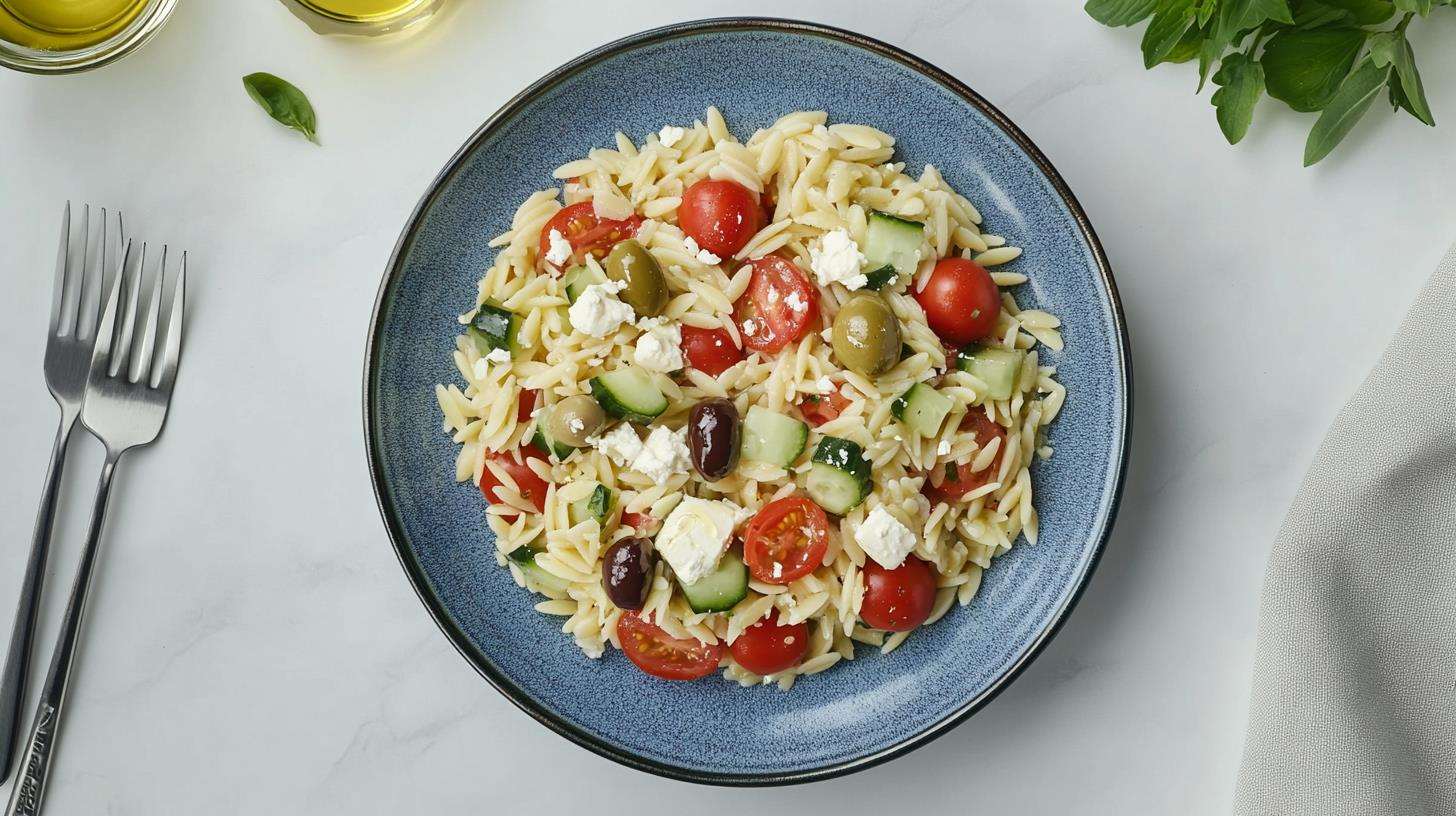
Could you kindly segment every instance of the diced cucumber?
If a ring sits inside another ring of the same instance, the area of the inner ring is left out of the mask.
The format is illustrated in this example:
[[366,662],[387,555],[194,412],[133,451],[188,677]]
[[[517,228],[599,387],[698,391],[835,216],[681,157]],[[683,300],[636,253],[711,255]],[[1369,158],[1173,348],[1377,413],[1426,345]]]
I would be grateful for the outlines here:
[[824,437],[816,448],[811,458],[812,464],[806,483],[806,489],[810,497],[830,514],[843,515],[864,501],[870,492],[871,469],[862,447],[853,441],[835,437]]
[[892,403],[892,413],[910,429],[921,436],[931,437],[936,435],[953,405],[953,401],[925,383],[916,383]]
[[748,586],[748,572],[742,557],[732,550],[723,555],[714,571],[692,584],[679,583],[685,598],[696,613],[727,611],[746,597]]
[[604,274],[593,267],[583,265],[571,268],[564,274],[563,279],[566,294],[570,303],[575,303],[587,286],[606,283],[607,279]]
[[878,290],[900,278],[914,275],[920,260],[920,253],[924,240],[924,224],[875,211],[869,215],[863,252],[867,262],[867,288]]
[[[526,547],[522,547],[510,554],[509,558],[517,563],[527,582],[527,588],[533,591],[545,591],[559,595],[566,595],[569,584],[566,580],[548,572],[539,566],[535,561],[535,552]],[[524,560],[517,559],[517,554],[522,550],[528,550],[528,554]]]
[[971,352],[963,350],[958,354],[957,363],[959,370],[969,373],[986,383],[988,387],[987,397],[996,400],[1003,400],[1011,397],[1025,359],[1025,351],[995,347],[984,347]]
[[542,452],[554,457],[559,461],[565,461],[577,448],[560,442],[550,437],[544,422],[539,422],[532,438],[532,444]]
[[792,466],[806,448],[809,427],[802,421],[755,406],[750,406],[744,421],[741,448],[743,458],[787,468]]
[[597,484],[591,493],[584,498],[572,503],[568,507],[568,516],[570,523],[574,526],[582,523],[588,519],[594,519],[600,524],[604,524],[612,506],[612,490],[601,484]]
[[496,349],[504,349],[515,358],[520,357],[521,349],[518,341],[521,317],[512,312],[488,302],[479,307],[467,330],[468,334],[474,341],[481,355],[486,355]]
[[609,415],[622,418],[634,423],[645,424],[664,412],[668,406],[668,401],[649,372],[636,366],[625,365],[620,368],[602,374],[590,380],[592,395]]

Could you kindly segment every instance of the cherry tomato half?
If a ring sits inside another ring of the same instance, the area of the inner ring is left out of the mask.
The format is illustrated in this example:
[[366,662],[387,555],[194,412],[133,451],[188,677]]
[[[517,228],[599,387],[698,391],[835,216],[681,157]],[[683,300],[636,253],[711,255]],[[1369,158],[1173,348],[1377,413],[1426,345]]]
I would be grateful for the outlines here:
[[751,350],[767,354],[775,353],[804,336],[818,316],[818,292],[794,262],[777,255],[771,255],[749,262],[753,270],[748,288],[735,304],[734,316],[745,346]]
[[550,234],[553,230],[559,232],[571,244],[573,251],[572,256],[561,268],[580,263],[589,255],[599,259],[606,256],[616,244],[634,236],[644,218],[636,215],[620,220],[597,218],[591,201],[584,201],[564,208],[556,213],[543,228],[539,240],[539,250],[543,263],[550,250]]
[[[494,463],[510,476],[515,483],[521,496],[539,511],[543,509],[549,484],[539,476],[528,464],[529,460],[536,459],[545,462],[545,457],[538,451],[528,446],[521,449],[515,454],[508,452],[503,452],[490,455],[488,461]],[[500,500],[497,490],[502,484],[487,466],[483,471],[480,481],[480,487],[487,500],[494,503]],[[512,510],[506,517],[513,518],[519,514]]]
[[726,650],[722,643],[710,645],[703,644],[694,639],[677,639],[656,625],[642,618],[636,612],[627,612],[620,617],[617,624],[617,636],[623,652],[639,669],[652,676],[667,680],[694,680],[712,674],[717,668]]
[[679,227],[702,248],[722,258],[730,257],[739,251],[764,225],[762,209],[751,190],[731,180],[702,179],[684,190],[678,210]]
[[872,560],[867,560],[863,569],[865,589],[859,616],[872,628],[889,631],[909,631],[921,625],[929,616],[935,600],[936,582],[934,569],[927,562],[910,555],[898,568],[889,570]]
[[787,584],[812,572],[821,565],[828,546],[828,520],[823,510],[810,499],[791,496],[772,502],[761,509],[747,525],[744,535],[744,558],[750,572],[755,579],[766,583]]
[[940,260],[936,265],[924,289],[915,294],[915,298],[925,312],[930,328],[943,340],[954,345],[962,345],[983,339],[994,330],[1000,310],[1000,294],[988,271],[973,261],[954,257]]
[[744,669],[759,675],[769,675],[784,671],[801,663],[807,653],[809,645],[808,628],[805,623],[787,624],[765,618],[746,629],[732,644],[731,651],[734,658]]
[[706,329],[685,325],[681,327],[681,346],[691,366],[715,377],[745,357],[743,351],[736,346],[727,332],[720,328]]
[[524,423],[530,420],[532,414],[535,409],[538,391],[533,389],[522,389],[518,399],[517,419],[519,423]]
[[826,395],[820,396],[811,396],[804,399],[799,405],[800,412],[811,425],[817,427],[838,418],[845,408],[849,406],[850,400],[836,390]]
[[983,448],[996,438],[1001,438],[1001,448],[991,464],[980,471],[972,471],[970,462],[950,466],[938,486],[933,479],[927,481],[922,492],[931,499],[942,502],[956,502],[967,494],[988,484],[996,478],[1005,449],[1007,434],[1006,430],[986,417],[980,410],[972,410],[961,422],[960,431],[973,431],[978,447]]

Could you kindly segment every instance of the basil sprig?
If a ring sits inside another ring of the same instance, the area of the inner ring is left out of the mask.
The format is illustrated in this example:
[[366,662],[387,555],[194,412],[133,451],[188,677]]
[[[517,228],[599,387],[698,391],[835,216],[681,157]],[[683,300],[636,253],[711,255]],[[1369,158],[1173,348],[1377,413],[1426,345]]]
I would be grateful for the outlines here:
[[1327,156],[1349,133],[1384,91],[1394,110],[1404,110],[1426,125],[1435,125],[1406,31],[1413,19],[1426,17],[1439,6],[1456,6],[1456,0],[1086,0],[1085,11],[1104,26],[1130,26],[1148,19],[1141,46],[1145,68],[1168,62],[1198,61],[1200,92],[1210,77],[1217,88],[1211,99],[1220,128],[1230,145],[1238,143],[1249,129],[1258,100],[1267,94],[1297,111],[1320,113],[1305,144],[1304,162],[1307,167]]
[[319,144],[316,132],[316,114],[306,95],[294,85],[274,75],[264,72],[257,72],[243,77],[243,84],[249,96],[277,122],[300,132],[315,144]]

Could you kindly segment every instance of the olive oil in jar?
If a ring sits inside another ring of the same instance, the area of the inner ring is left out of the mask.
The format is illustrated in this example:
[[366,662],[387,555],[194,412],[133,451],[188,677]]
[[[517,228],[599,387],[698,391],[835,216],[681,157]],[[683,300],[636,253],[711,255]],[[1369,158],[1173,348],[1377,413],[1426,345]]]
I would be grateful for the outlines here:
[[437,10],[443,0],[282,0],[293,12],[320,33],[373,35],[391,33],[414,27],[428,18]]
[[0,39],[23,47],[44,51],[69,51],[90,47],[111,38],[127,27],[148,4],[148,0],[0,0]]

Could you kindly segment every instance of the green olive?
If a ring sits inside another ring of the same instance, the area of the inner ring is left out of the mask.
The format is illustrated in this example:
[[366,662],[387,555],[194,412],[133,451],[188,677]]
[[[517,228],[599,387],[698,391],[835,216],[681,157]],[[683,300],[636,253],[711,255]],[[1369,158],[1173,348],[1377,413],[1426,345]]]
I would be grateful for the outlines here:
[[629,304],[640,317],[655,317],[661,314],[668,302],[669,296],[666,280],[658,263],[642,245],[633,239],[618,242],[603,261],[603,269],[610,280],[626,282],[626,287],[617,295],[621,300]]
[[591,396],[577,395],[562,400],[551,409],[547,422],[547,431],[550,437],[557,442],[574,447],[583,447],[587,445],[587,439],[595,434],[605,422],[605,414],[601,406]]
[[881,297],[872,293],[862,293],[856,295],[843,305],[836,316],[832,328],[832,347],[840,363],[849,369],[870,377],[885,373],[899,361],[902,344],[900,324],[887,302]]

